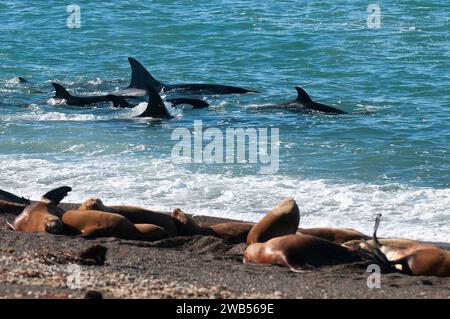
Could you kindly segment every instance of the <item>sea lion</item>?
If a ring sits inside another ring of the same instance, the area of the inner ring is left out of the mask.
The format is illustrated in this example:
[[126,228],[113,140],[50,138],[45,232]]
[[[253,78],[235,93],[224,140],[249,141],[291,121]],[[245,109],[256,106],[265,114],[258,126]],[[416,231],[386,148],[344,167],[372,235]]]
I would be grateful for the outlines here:
[[63,229],[63,225],[60,218],[64,211],[57,206],[63,198],[71,191],[71,187],[64,186],[53,190],[43,195],[41,201],[28,205],[21,214],[16,217],[12,225],[9,225],[15,230],[29,232],[47,232],[57,234],[62,233]]
[[114,237],[124,239],[135,240],[154,241],[170,237],[170,235],[164,228],[151,224],[134,224],[123,216],[117,214],[93,210],[71,210],[64,213],[61,218],[63,223],[71,228],[79,231],[84,238],[109,237]]
[[335,243],[340,244],[353,240],[359,240],[363,239],[366,240],[370,239],[370,237],[357,231],[353,229],[345,228],[335,228],[322,227],[318,228],[300,228],[297,233],[318,237]]
[[381,214],[379,214],[376,219],[374,228],[373,239],[369,241],[351,241],[343,244],[343,246],[349,247],[354,250],[362,250],[371,255],[383,266],[395,269],[403,273],[413,275],[431,276],[450,277],[450,251],[440,248],[435,245],[412,240],[393,238],[377,239],[377,232],[381,218]]
[[244,253],[244,262],[251,262],[267,264],[274,264],[288,267],[295,271],[299,271],[310,266],[318,266],[331,265],[361,261],[361,257],[355,252],[347,248],[337,244],[317,237],[300,234],[292,234],[284,236],[273,238],[263,243],[254,243],[248,246]]
[[232,222],[222,223],[206,226],[199,225],[189,216],[179,209],[175,209],[171,214],[174,219],[178,230],[178,234],[184,236],[193,236],[197,235],[212,236],[222,238],[227,244],[235,244],[245,242],[248,234],[255,224],[247,222]]
[[92,197],[83,202],[80,206],[78,210],[94,210],[118,214],[126,218],[134,224],[153,224],[163,228],[172,236],[176,236],[178,232],[175,223],[175,221],[169,213],[158,212],[134,206],[127,206],[121,205],[107,206],[98,198]]
[[298,206],[293,198],[286,198],[276,207],[267,213],[267,215],[260,220],[250,231],[247,238],[247,242],[249,245],[254,243],[267,241],[273,238],[296,233],[298,228],[300,217]]
[[0,200],[0,211],[1,213],[5,213],[17,215],[20,215],[23,211],[28,205],[27,204],[23,204]]
[[0,189],[0,200],[3,200],[8,202],[24,204],[28,205],[30,202],[29,200],[23,197],[20,197],[6,191]]

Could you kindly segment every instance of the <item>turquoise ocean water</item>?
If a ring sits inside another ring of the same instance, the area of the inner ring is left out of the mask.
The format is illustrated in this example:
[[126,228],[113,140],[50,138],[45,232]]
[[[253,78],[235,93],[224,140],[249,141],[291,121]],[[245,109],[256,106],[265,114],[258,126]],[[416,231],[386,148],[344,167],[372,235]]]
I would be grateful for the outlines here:
[[[450,5],[448,1],[380,1],[381,25],[377,30],[367,26],[367,1],[259,1],[120,1],[109,3],[77,1],[81,11],[81,28],[67,28],[66,4],[59,1],[7,1],[0,2],[0,188],[35,198],[51,187],[66,184],[74,188],[67,200],[78,201],[95,194],[111,204],[125,202],[163,209],[183,208],[187,212],[255,221],[285,196],[295,197],[301,209],[301,223],[304,227],[325,225],[354,227],[370,233],[375,213],[385,214],[379,234],[435,240],[450,241],[450,55],[449,30]],[[130,74],[127,56],[137,57],[160,81],[221,83],[257,89],[261,94],[222,96],[199,96],[212,104],[208,110],[183,111],[176,119],[159,123],[131,119],[138,110],[118,110],[107,104],[85,109],[52,104],[52,81],[59,81],[78,94],[110,92],[127,86]],[[194,120],[202,119],[204,128],[280,128],[280,169],[274,174],[260,175],[258,165],[242,164],[176,164],[171,161],[172,133],[175,128],[192,128]],[[294,99],[296,85],[302,86],[316,100],[350,112],[347,116],[304,115],[284,110],[264,110],[264,106]],[[19,75],[30,81],[24,85],[18,81]]]

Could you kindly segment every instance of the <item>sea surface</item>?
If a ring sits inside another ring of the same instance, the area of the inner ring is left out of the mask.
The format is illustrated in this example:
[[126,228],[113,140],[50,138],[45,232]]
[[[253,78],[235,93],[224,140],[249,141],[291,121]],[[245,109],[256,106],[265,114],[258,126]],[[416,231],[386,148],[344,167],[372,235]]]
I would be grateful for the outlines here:
[[[189,213],[256,221],[285,197],[295,197],[301,212],[301,227],[320,226],[352,227],[370,234],[376,213],[383,213],[379,236],[402,236],[425,240],[450,241],[450,13],[450,1],[378,1],[381,21],[374,29],[372,11],[368,10],[369,1],[246,1],[240,0],[180,1],[75,1],[80,8],[80,28],[68,28],[75,22],[63,1],[0,1],[0,188],[34,199],[53,187],[67,184],[73,188],[66,201],[80,201],[90,196],[98,196],[108,203],[127,203],[168,210],[178,207]],[[176,119],[158,122],[133,118],[145,104],[133,109],[115,109],[109,104],[80,108],[54,103],[51,82],[57,81],[76,94],[103,94],[127,87],[130,78],[129,55],[141,61],[156,78],[166,83],[199,82],[228,84],[259,90],[260,94],[217,96],[199,95],[211,104],[210,109],[178,111]],[[260,164],[244,163],[213,164],[173,162],[170,154],[177,141],[170,139],[175,128],[193,129],[194,120],[202,120],[203,129],[216,128],[224,132],[228,128],[279,128],[279,169],[271,174],[260,174]],[[302,86],[314,100],[345,110],[349,115],[307,115],[265,106],[291,100],[297,96],[294,86]],[[28,83],[21,83],[17,77],[27,78]]]

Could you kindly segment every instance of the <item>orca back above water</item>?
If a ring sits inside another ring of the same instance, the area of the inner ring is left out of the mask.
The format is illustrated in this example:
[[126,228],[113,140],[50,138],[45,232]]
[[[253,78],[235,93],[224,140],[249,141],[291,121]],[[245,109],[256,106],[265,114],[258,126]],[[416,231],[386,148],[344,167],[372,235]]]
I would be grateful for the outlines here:
[[86,106],[98,103],[107,102],[112,102],[115,107],[133,107],[133,105],[127,102],[126,99],[127,97],[122,96],[118,96],[111,94],[99,96],[74,96],[69,93],[63,86],[57,83],[52,83],[55,89],[55,96],[52,98],[59,99],[64,99],[67,105],[76,106]]
[[297,110],[304,112],[318,112],[330,114],[347,114],[347,112],[338,109],[324,104],[318,103],[312,100],[305,90],[300,87],[295,87],[298,94],[296,100],[285,103],[280,104],[279,107],[291,108]]
[[232,86],[216,84],[191,83],[179,84],[166,84],[156,80],[144,66],[140,62],[133,58],[129,57],[128,59],[132,70],[131,80],[129,86],[125,89],[114,94],[120,95],[141,96],[146,95],[146,91],[149,86],[151,86],[158,92],[164,90],[164,92],[174,91],[190,93],[213,94],[243,94],[252,92],[255,93],[259,93],[257,91],[249,90],[243,88]]
[[[115,107],[128,108],[132,108],[136,106],[126,101],[126,99],[132,97],[119,96],[111,94],[99,96],[74,96],[69,93],[63,86],[57,83],[52,83],[55,89],[55,96],[52,98],[60,99],[64,99],[67,105],[76,106],[87,106],[98,103],[107,102],[112,102]],[[185,104],[191,105],[193,109],[199,109],[208,107],[209,105],[207,102],[199,99],[183,98],[173,98],[165,100],[171,103],[174,107],[178,105]],[[148,93],[147,88],[145,91],[145,96]]]

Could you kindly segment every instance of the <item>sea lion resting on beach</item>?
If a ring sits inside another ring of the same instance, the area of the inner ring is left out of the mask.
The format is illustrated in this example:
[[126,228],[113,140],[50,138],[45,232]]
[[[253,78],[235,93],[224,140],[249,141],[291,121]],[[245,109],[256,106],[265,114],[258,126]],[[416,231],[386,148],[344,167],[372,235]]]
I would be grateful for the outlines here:
[[342,245],[354,250],[362,250],[368,254],[372,254],[379,263],[390,268],[393,267],[403,273],[413,275],[450,277],[450,251],[436,246],[432,244],[423,243],[413,240],[392,238],[378,239],[376,234],[380,223],[381,214],[379,214],[376,219],[373,236],[373,239],[369,241],[361,240],[352,240]]
[[83,202],[80,206],[78,210],[93,210],[117,214],[122,216],[126,218],[133,223],[138,224],[153,224],[160,227],[164,228],[171,236],[177,235],[178,231],[174,220],[169,213],[157,212],[134,206],[126,206],[122,205],[118,206],[108,206],[104,205],[102,201],[98,198],[92,197]]
[[28,205],[15,219],[12,225],[8,225],[13,229],[18,231],[33,232],[47,232],[57,234],[62,233],[63,229],[63,225],[60,218],[64,212],[64,211],[57,206],[63,198],[71,191],[71,187],[64,186],[53,190],[43,195],[41,201]]
[[364,234],[353,229],[347,228],[338,228],[320,227],[318,228],[300,228],[297,233],[307,235],[318,237],[326,240],[331,241],[337,244],[342,244],[349,241],[354,240],[363,240],[361,239],[367,240],[371,238]]
[[[298,271],[302,268],[313,266],[330,265],[360,261],[361,257],[355,252],[332,241],[342,241],[344,237],[348,234],[348,230],[328,228],[303,229],[298,232],[298,227],[300,216],[298,207],[295,201],[291,198],[287,198],[272,210],[253,227],[247,238],[248,246],[244,253],[244,262],[250,262],[274,264],[290,267],[294,271]],[[308,231],[311,235],[301,233]],[[351,230],[353,235],[355,235],[356,231]]]
[[249,245],[253,243],[267,241],[273,238],[296,233],[299,234],[308,235],[321,238],[339,244],[356,239],[369,239],[370,237],[352,229],[323,227],[319,228],[298,228],[300,217],[299,209],[294,199],[290,198],[286,198],[276,207],[267,213],[267,215],[260,220],[250,232],[247,238],[247,242]]
[[65,212],[62,216],[62,222],[71,228],[79,231],[83,237],[87,238],[106,237],[115,237],[123,239],[136,240],[154,241],[170,237],[170,235],[164,228],[151,224],[134,224],[123,216],[116,214],[93,210],[72,210]]
[[175,220],[179,235],[184,236],[193,236],[197,235],[212,236],[222,238],[226,243],[235,244],[245,242],[248,234],[255,224],[248,222],[229,222],[206,226],[202,226],[198,224],[189,216],[179,209],[175,209],[172,213],[172,216]]
[[284,236],[277,237],[263,243],[255,243],[248,246],[244,253],[244,262],[251,262],[267,264],[274,264],[288,267],[295,271],[299,271],[303,268],[309,268],[309,266],[314,266],[333,265],[361,261],[360,255],[347,248],[333,242],[312,236],[300,234],[292,234]]
[[71,191],[70,187],[64,186],[51,191],[45,194],[40,201],[27,206],[19,216],[17,216],[14,222],[10,227],[17,231],[34,232],[47,232],[57,234],[69,231],[77,233],[78,231],[84,237],[115,237],[124,239],[152,241],[170,237],[169,233],[161,227],[150,224],[134,224],[123,216],[116,214],[90,210],[78,211],[72,210],[64,212],[58,205],[63,198]]
[[[238,222],[224,223],[208,226],[200,226],[191,218],[184,213],[179,209],[175,209],[172,214],[157,212],[134,206],[106,206],[99,198],[90,198],[81,204],[78,211],[84,211],[91,210],[88,214],[92,214],[92,210],[101,211],[107,213],[114,214],[122,216],[136,224],[136,227],[143,227],[139,224],[154,224],[165,230],[170,235],[165,237],[180,235],[181,236],[210,235],[224,239],[228,243],[237,243],[244,242],[249,231],[255,225],[252,223]],[[65,220],[63,219],[64,223],[67,224]]]

